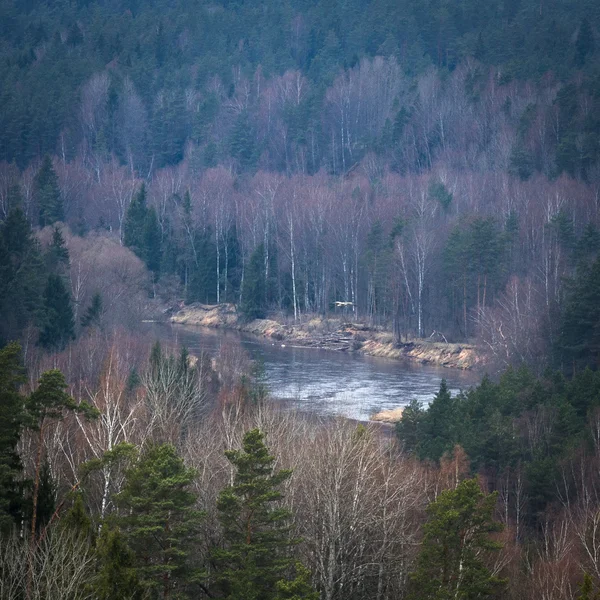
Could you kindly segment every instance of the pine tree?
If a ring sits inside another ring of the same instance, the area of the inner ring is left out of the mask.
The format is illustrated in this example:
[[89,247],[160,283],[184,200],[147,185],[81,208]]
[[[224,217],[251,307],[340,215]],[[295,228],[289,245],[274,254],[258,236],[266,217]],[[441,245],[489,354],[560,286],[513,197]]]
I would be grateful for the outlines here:
[[265,266],[265,254],[264,245],[260,244],[254,251],[251,256],[244,277],[241,311],[244,317],[249,320],[255,319],[264,318],[266,314],[266,284],[264,272]]
[[35,196],[39,211],[39,223],[40,227],[51,225],[58,221],[64,221],[64,212],[62,199],[58,183],[58,179],[51,160],[50,156],[46,155],[43,160],[40,168],[35,177],[34,186],[35,192]]
[[37,524],[38,512],[38,502],[42,485],[42,467],[44,455],[44,438],[48,425],[63,420],[67,413],[80,412],[89,418],[97,417],[97,412],[85,402],[77,404],[66,391],[67,386],[63,373],[58,370],[50,370],[43,373],[39,380],[36,390],[30,394],[25,403],[25,423],[28,428],[38,433],[36,458],[32,497],[32,512],[31,525],[32,543],[36,538],[38,528]]
[[0,532],[5,534],[19,517],[21,506],[21,492],[19,482],[22,471],[22,465],[17,450],[24,418],[24,399],[19,392],[19,388],[25,381],[25,376],[21,358],[21,347],[14,341],[0,350],[0,413],[2,417],[0,421]]
[[127,471],[125,485],[116,499],[122,515],[116,520],[128,544],[136,555],[135,566],[140,582],[148,589],[151,598],[168,598],[176,590],[179,598],[188,598],[187,592],[198,576],[198,569],[192,565],[192,552],[202,515],[196,508],[196,495],[190,490],[195,474],[194,469],[187,469],[172,445],[165,444],[151,447],[143,454],[138,463]]
[[481,600],[496,597],[506,583],[492,574],[486,563],[486,556],[500,549],[500,545],[489,538],[491,534],[500,530],[502,526],[492,518],[498,494],[484,495],[476,479],[462,481],[455,489],[443,491],[428,507],[428,520],[424,528],[424,537],[415,570],[411,575],[409,600],[451,600],[458,598],[465,600]]
[[[279,490],[282,483],[292,475],[290,470],[274,471],[275,458],[270,453],[264,442],[264,436],[257,428],[244,434],[242,451],[230,450],[225,454],[236,470],[233,485],[220,492],[217,504],[225,541],[225,548],[213,551],[213,557],[219,569],[217,577],[219,588],[228,600],[268,600],[280,598],[314,598],[314,592],[308,583],[307,572],[291,557],[291,550],[297,542],[291,535],[289,522],[291,513],[280,505],[284,495]],[[294,570],[294,577],[289,577]]]
[[70,296],[60,276],[52,274],[48,278],[46,288],[44,294],[44,324],[39,337],[39,341],[40,345],[48,349],[63,349],[69,341],[75,338],[74,326],[75,326]]

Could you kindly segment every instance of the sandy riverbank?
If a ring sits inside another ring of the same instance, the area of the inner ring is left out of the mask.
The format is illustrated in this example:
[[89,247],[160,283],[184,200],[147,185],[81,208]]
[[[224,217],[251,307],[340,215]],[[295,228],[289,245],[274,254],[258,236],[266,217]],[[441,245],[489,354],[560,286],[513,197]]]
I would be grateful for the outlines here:
[[356,352],[368,355],[393,359],[409,359],[423,363],[451,368],[470,369],[482,364],[482,360],[472,345],[434,342],[426,340],[413,340],[406,342],[397,342],[391,333],[359,323],[350,322],[346,319],[335,317],[328,318],[314,317],[297,324],[284,323],[271,319],[261,319],[245,322],[240,318],[233,304],[210,305],[195,304],[181,307],[171,317],[171,323],[209,327],[233,329],[277,341],[286,344],[349,352]]

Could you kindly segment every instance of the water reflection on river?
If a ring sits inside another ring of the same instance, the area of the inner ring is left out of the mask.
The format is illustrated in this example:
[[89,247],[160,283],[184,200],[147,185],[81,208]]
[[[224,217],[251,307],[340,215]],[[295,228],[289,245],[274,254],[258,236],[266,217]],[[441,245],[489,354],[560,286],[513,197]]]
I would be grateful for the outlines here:
[[269,390],[274,397],[284,399],[292,408],[322,415],[339,415],[359,420],[367,420],[369,416],[380,411],[406,405],[413,397],[426,404],[438,390],[442,379],[446,378],[449,388],[455,392],[476,384],[480,378],[475,373],[422,365],[414,362],[383,359],[349,353],[288,346],[240,334],[236,332],[185,326],[174,326],[153,324],[150,329],[155,336],[169,343],[184,345],[194,354],[202,350],[215,355],[224,339],[239,340],[252,357],[263,362]]

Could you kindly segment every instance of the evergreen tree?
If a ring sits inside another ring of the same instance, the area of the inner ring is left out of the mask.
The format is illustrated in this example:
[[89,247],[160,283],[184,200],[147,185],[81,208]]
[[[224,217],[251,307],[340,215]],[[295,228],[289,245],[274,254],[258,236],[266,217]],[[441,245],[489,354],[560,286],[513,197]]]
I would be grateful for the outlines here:
[[421,431],[426,412],[423,409],[421,404],[417,399],[412,399],[408,405],[404,409],[402,413],[401,419],[396,425],[396,432],[405,449],[409,452],[418,452],[420,444],[424,441]]
[[58,221],[64,221],[64,215],[62,198],[58,184],[58,179],[49,155],[45,155],[40,168],[35,177],[34,186],[36,200],[39,212],[39,221],[40,227],[51,225]]
[[243,449],[227,451],[226,456],[236,470],[233,485],[223,490],[219,495],[217,506],[226,544],[224,548],[213,551],[213,557],[219,569],[217,577],[219,589],[228,600],[268,600],[282,598],[315,598],[314,592],[307,583],[307,572],[300,566],[296,568],[296,562],[291,556],[291,550],[298,541],[291,537],[289,522],[291,513],[281,506],[282,494],[279,490],[281,484],[292,475],[290,470],[274,471],[275,459],[266,447],[263,434],[256,428],[244,434]]
[[82,328],[93,327],[99,327],[104,311],[101,293],[97,292],[92,297],[91,303],[81,319],[81,324]]
[[53,229],[52,240],[47,253],[47,261],[50,272],[57,273],[61,275],[65,275],[69,266],[69,253],[62,233],[59,227],[55,226]]
[[198,260],[192,262],[190,277],[188,288],[188,301],[196,301],[210,304],[216,302],[216,284],[217,280],[214,266],[216,262],[216,247],[209,227],[205,231],[197,230],[194,235],[194,243]]
[[600,600],[600,591],[594,591],[594,583],[592,577],[586,572],[584,575],[583,581],[580,585],[579,595],[577,600]]
[[459,419],[457,404],[447,386],[446,380],[442,380],[439,391],[433,398],[425,415],[423,426],[423,439],[419,445],[421,456],[432,460],[439,461],[443,454],[452,450],[459,441],[457,428]]
[[499,549],[500,545],[489,538],[491,534],[500,530],[502,525],[494,521],[493,515],[497,494],[484,495],[476,479],[462,481],[454,490],[445,490],[428,506],[428,520],[424,528],[424,537],[415,570],[411,575],[409,600],[452,600],[458,598],[465,600],[480,600],[497,597],[505,582],[492,574],[486,563],[486,556]]
[[146,188],[144,183],[134,196],[128,208],[123,228],[123,241],[124,245],[132,250],[139,257],[144,258],[145,238],[145,226],[148,212],[146,196]]
[[125,485],[116,498],[121,514],[117,521],[129,546],[135,553],[135,567],[141,584],[148,590],[149,598],[167,598],[175,594],[179,598],[195,597],[188,594],[198,576],[198,569],[192,565],[192,550],[195,543],[202,514],[195,508],[197,496],[190,490],[195,474],[194,469],[187,469],[172,445],[151,446],[135,465],[127,471]]
[[75,326],[70,296],[60,276],[52,274],[48,277],[46,288],[44,292],[44,323],[39,338],[40,345],[48,349],[63,349],[69,341],[75,338],[74,326]]
[[146,212],[146,216],[144,221],[142,247],[142,256],[149,270],[154,274],[155,280],[158,278],[161,264],[161,236],[157,216],[154,207],[150,207]]
[[575,62],[576,66],[580,68],[584,66],[588,57],[594,53],[595,47],[594,35],[588,19],[584,18],[581,23],[578,34],[576,43]]
[[39,474],[39,486],[37,498],[36,531],[39,534],[49,522],[56,508],[56,485],[52,476],[49,463],[47,458],[42,462]]
[[265,252],[264,245],[260,244],[254,251],[250,257],[244,276],[241,311],[244,317],[249,320],[255,319],[264,318],[266,314],[266,292],[265,269]]
[[244,110],[239,115],[232,130],[230,140],[230,152],[232,157],[238,160],[242,170],[246,170],[251,169],[255,165],[257,158],[256,137],[251,125],[248,111]]
[[145,598],[144,589],[140,583],[136,566],[136,559],[135,554],[127,544],[121,531],[118,527],[111,527],[106,523],[102,528],[96,547],[96,551],[99,565],[98,572],[92,584],[96,597],[100,600],[141,600]]
[[91,519],[86,510],[83,498],[83,494],[78,490],[74,496],[73,503],[70,509],[62,517],[59,522],[59,527],[63,530],[69,530],[75,537],[79,537],[93,541],[94,537],[94,531]]
[[560,336],[558,344],[560,357],[569,371],[584,367],[587,365],[597,367],[600,363],[600,256],[589,266],[585,264],[580,267],[574,280],[571,284],[565,303],[560,330]]
[[27,324],[38,320],[42,312],[42,294],[46,278],[40,247],[21,208],[17,206],[11,209],[6,219],[0,226],[0,315],[0,341],[18,337]]
[[25,403],[25,424],[31,430],[38,432],[37,448],[32,497],[32,506],[31,529],[32,539],[35,539],[38,528],[37,520],[38,516],[38,502],[41,490],[47,498],[47,485],[42,480],[42,467],[44,455],[44,438],[48,425],[62,420],[70,412],[80,412],[89,418],[97,417],[97,411],[83,401],[78,406],[66,391],[67,386],[63,373],[58,370],[50,370],[43,373],[39,380],[36,390],[30,394]]
[[13,342],[0,350],[0,412],[1,416],[0,421],[0,533],[6,533],[18,518],[20,513],[21,493],[19,482],[22,471],[22,467],[17,448],[25,415],[24,410],[24,399],[19,392],[19,388],[25,381],[24,370],[22,365],[20,344]]

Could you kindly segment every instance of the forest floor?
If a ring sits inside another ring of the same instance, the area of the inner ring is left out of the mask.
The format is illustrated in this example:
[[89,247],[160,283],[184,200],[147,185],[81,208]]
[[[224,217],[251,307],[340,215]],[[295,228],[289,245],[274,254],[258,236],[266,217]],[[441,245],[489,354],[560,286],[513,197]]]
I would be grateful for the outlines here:
[[367,324],[349,321],[347,316],[341,317],[303,316],[302,322],[292,324],[286,319],[258,319],[248,322],[242,319],[233,304],[208,305],[192,304],[176,309],[171,317],[171,323],[218,328],[233,329],[288,344],[323,349],[360,353],[373,356],[394,359],[409,359],[423,363],[451,368],[470,369],[482,364],[482,359],[473,345],[449,343],[418,339],[401,342],[395,340],[392,332],[384,330],[380,327],[372,327]]

